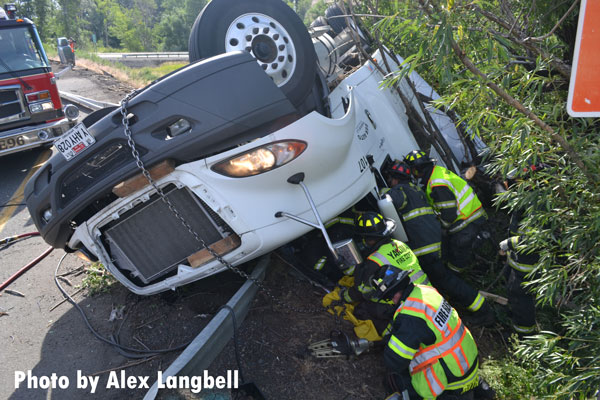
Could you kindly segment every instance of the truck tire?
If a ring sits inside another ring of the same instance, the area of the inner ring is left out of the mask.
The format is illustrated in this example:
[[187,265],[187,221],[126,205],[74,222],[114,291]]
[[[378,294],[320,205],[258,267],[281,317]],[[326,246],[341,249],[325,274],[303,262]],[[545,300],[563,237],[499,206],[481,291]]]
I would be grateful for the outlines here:
[[344,15],[344,13],[340,7],[336,3],[327,8],[325,12],[325,16],[330,26],[336,35],[342,32],[347,26],[346,19],[340,16]]
[[296,13],[281,0],[212,0],[200,13],[194,23],[189,38],[189,51],[190,63],[227,52],[239,50],[250,52],[257,62],[281,89],[295,106],[300,105],[310,92],[315,79],[317,65],[316,56],[309,33]]

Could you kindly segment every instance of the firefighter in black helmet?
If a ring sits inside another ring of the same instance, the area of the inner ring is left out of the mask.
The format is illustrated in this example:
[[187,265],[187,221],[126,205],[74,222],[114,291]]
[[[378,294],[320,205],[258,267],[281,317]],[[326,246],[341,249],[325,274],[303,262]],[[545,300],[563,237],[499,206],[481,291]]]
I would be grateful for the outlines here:
[[391,320],[393,309],[390,301],[381,300],[373,297],[375,291],[369,278],[382,266],[390,265],[401,270],[410,271],[410,277],[413,282],[421,284],[430,284],[426,274],[422,271],[417,258],[407,245],[391,237],[396,225],[394,221],[386,218],[375,212],[366,212],[357,216],[355,223],[355,234],[363,238],[364,245],[372,251],[363,264],[356,268],[355,273],[354,286],[342,290],[339,295],[343,301],[348,303],[361,302],[355,309],[355,315],[360,319],[371,319],[382,338],[386,334],[385,330]]
[[421,179],[422,183],[425,187],[425,192],[427,200],[439,217],[447,240],[444,241],[443,256],[449,268],[459,273],[470,265],[473,255],[472,247],[476,240],[478,235],[487,221],[487,215],[480,201],[475,193],[465,180],[454,173],[443,167],[435,164],[436,160],[428,157],[426,153],[420,150],[414,150],[407,154],[404,159],[411,169],[414,176]]
[[387,266],[379,269],[371,278],[376,293],[373,297],[392,300],[395,310],[390,329],[390,336],[384,351],[384,360],[388,373],[384,382],[388,393],[395,393],[387,399],[414,399],[433,398],[450,400],[491,399],[495,394],[479,377],[478,351],[474,338],[457,313],[450,305],[433,287],[411,283],[405,271],[401,271]]
[[386,193],[391,197],[394,205],[401,217],[409,239],[408,244],[416,255],[422,268],[431,280],[431,284],[450,300],[474,313],[469,321],[474,325],[484,325],[491,324],[494,320],[493,312],[481,294],[457,275],[446,268],[442,261],[441,254],[442,228],[432,208],[429,204],[423,191],[411,182],[411,171],[406,163],[397,160],[384,171],[391,189],[387,189]]

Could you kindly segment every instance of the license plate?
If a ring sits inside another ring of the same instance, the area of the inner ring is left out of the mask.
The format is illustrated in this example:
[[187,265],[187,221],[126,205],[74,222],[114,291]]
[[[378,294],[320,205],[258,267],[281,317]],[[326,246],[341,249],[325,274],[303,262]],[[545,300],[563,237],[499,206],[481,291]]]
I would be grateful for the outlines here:
[[54,142],[54,147],[61,152],[67,161],[71,160],[71,159],[88,148],[95,143],[95,138],[91,135],[83,124],[79,123],[64,134]]
[[0,150],[5,150],[16,147],[17,146],[21,146],[25,144],[26,143],[25,138],[26,137],[20,136],[16,138],[0,139]]

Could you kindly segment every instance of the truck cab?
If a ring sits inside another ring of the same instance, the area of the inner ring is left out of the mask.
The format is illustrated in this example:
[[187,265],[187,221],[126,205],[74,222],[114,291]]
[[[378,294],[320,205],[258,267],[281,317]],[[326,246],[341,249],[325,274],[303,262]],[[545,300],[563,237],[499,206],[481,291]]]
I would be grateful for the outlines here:
[[73,126],[78,116],[78,111],[75,106],[69,105],[63,108],[54,75],[35,26],[29,19],[16,17],[16,8],[10,4],[0,9],[0,156],[1,156],[51,143]]

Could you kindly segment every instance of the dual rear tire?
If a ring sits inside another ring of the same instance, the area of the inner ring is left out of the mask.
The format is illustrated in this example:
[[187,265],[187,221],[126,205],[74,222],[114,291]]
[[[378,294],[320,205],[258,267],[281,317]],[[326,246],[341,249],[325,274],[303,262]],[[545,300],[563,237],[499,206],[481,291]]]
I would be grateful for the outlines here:
[[215,0],[208,3],[198,16],[193,25],[189,39],[189,51],[190,63],[230,51],[248,51],[295,106],[301,105],[312,90],[316,76],[317,65],[315,51],[308,31],[294,11],[281,0],[253,0],[249,1],[231,0]]

